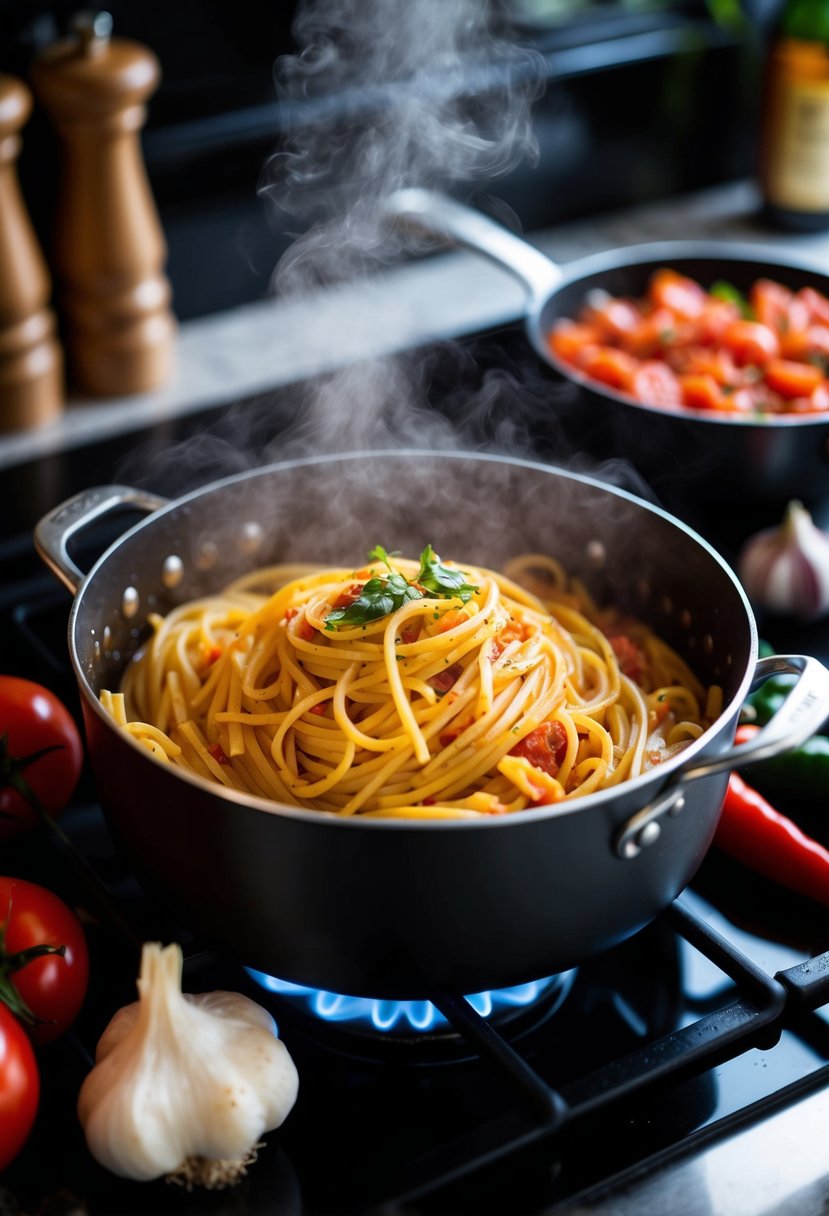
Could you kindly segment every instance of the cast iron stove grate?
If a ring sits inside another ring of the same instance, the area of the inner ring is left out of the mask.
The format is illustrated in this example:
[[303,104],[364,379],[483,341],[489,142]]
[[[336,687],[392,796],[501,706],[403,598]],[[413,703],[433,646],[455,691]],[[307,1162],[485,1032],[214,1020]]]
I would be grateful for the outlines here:
[[[269,1197],[287,1169],[298,1181],[304,1214],[381,1211],[384,1216],[437,1212],[539,1211],[657,1152],[678,1150],[745,1115],[745,1111],[685,1102],[701,1081],[727,1062],[751,1057],[751,1049],[773,1051],[782,1035],[807,1042],[814,1059],[807,1075],[794,1077],[793,1088],[811,1086],[829,1074],[829,1025],[813,1012],[829,1000],[829,952],[770,975],[707,920],[694,893],[682,897],[633,941],[579,968],[577,988],[553,1017],[525,1034],[502,1033],[458,995],[440,992],[429,996],[462,1041],[468,1062],[436,1064],[387,1057],[379,1035],[376,1062],[349,1057],[337,1038],[328,1049],[319,1033],[305,1034],[302,1023],[313,1015],[293,1016],[283,999],[263,993],[241,966],[182,932],[147,898],[105,846],[96,807],[83,810],[75,843],[94,833],[93,862],[77,871],[78,890],[102,930],[98,948],[111,959],[127,924],[130,941],[81,1024],[61,1049],[74,1055],[68,1067],[76,1084],[91,1064],[96,1038],[117,1003],[134,998],[134,944],[150,935],[182,941],[185,951],[185,987],[193,991],[216,987],[241,990],[271,1008],[300,1072],[300,1102],[249,1175],[234,1211],[270,1211]],[[684,998],[684,1022],[664,1032],[674,1015],[658,1015],[644,1033],[595,1042],[595,1015],[569,1006],[617,977],[607,960],[618,957],[623,975],[644,965],[666,969],[665,941],[699,953],[726,980],[712,999],[695,1003]],[[161,1184],[131,1186],[110,1179],[90,1163],[76,1170],[75,1193],[86,1195],[90,1213],[124,1211],[205,1211],[198,1201]],[[567,1037],[580,1018],[587,1020],[587,1040],[570,1051],[549,1048],[556,1035]],[[509,1178],[519,1178],[527,1194],[510,1208],[499,1206],[497,1197]],[[601,1166],[588,1160],[599,1136],[603,1145]],[[113,901],[123,921],[120,928],[111,917]]]

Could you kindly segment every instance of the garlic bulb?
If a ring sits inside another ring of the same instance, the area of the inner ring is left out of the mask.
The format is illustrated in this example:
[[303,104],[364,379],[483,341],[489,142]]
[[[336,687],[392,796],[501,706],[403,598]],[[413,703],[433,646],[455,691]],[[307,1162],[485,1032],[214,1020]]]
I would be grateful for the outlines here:
[[78,1099],[78,1113],[92,1156],[115,1174],[135,1180],[150,1180],[166,1175],[190,1185],[218,1187],[237,1181],[253,1158],[261,1135],[281,1125],[295,1103],[298,1087],[297,1071],[283,1043],[276,1037],[273,1020],[265,1009],[239,993],[220,992],[192,995],[181,992],[182,956],[180,946],[146,943],[142,953],[138,1001],[117,1011],[97,1044],[95,1065],[83,1082]]
[[805,620],[813,620],[829,611],[829,536],[815,525],[808,511],[797,501],[789,503],[782,525],[762,531],[749,538],[738,556],[737,572],[749,597],[758,606],[780,614],[789,614]]

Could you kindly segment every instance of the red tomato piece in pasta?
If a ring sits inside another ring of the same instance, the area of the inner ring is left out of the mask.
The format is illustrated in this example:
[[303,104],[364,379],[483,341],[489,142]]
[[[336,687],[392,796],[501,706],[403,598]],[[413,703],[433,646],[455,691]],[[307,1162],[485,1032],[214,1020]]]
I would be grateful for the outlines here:
[[533,730],[511,749],[510,755],[522,757],[535,767],[551,776],[556,777],[566,754],[567,740],[566,731],[559,721],[548,721]]

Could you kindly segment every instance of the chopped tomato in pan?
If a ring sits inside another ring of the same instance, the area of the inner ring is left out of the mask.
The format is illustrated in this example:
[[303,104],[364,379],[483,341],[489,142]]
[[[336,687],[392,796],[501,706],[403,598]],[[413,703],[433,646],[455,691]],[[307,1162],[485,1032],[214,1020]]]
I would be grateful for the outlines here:
[[557,359],[603,387],[649,405],[671,409],[680,408],[736,414],[791,415],[829,411],[829,297],[808,286],[795,291],[769,279],[757,279],[745,296],[728,283],[713,284],[709,289],[671,268],[661,268],[652,275],[644,297],[632,299],[592,292],[578,317],[558,320],[548,335],[549,350]]

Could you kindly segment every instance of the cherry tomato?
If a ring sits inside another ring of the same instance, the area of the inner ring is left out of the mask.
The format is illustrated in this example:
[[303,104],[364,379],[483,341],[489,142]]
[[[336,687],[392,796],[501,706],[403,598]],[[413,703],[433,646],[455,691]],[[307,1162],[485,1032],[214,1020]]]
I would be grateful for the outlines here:
[[39,1073],[33,1049],[22,1026],[4,1005],[0,1005],[0,1172],[16,1157],[28,1138],[37,1114],[40,1091]]
[[[88,949],[83,929],[75,913],[52,892],[41,886],[18,878],[0,877],[0,925],[4,925],[0,961],[0,977],[11,985],[15,992],[6,994],[0,986],[0,997],[8,1002],[15,1013],[15,993],[37,1021],[27,1028],[33,1041],[40,1045],[53,1041],[66,1031],[79,1013],[87,991],[89,971]],[[64,953],[49,953],[33,958],[17,969],[13,966],[22,953],[43,945],[64,948]]]
[[54,694],[39,684],[17,677],[1,675],[0,680],[0,840],[12,838],[37,825],[41,819],[35,807],[27,799],[26,786],[50,815],[57,815],[65,808],[78,782],[83,762],[83,749],[78,729],[68,710]]

